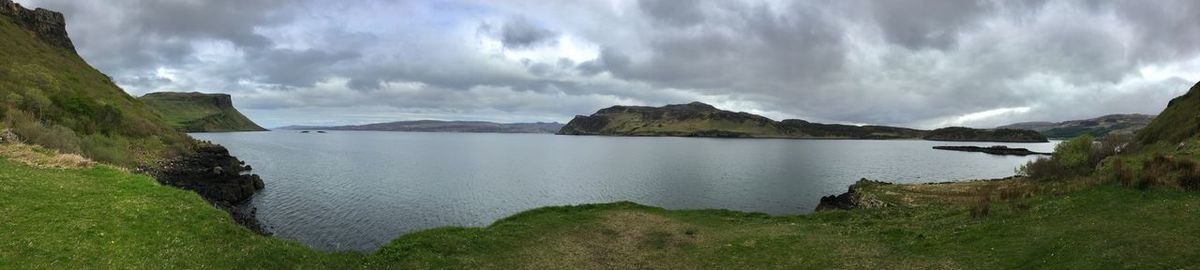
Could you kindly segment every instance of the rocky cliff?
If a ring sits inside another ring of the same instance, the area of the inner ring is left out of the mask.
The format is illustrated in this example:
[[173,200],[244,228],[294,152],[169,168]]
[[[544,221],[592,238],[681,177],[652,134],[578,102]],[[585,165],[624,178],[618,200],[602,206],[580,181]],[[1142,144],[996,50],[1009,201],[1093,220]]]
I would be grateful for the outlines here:
[[219,132],[242,131],[262,131],[266,130],[249,119],[236,109],[233,105],[231,96],[227,94],[183,93],[170,92],[157,92],[138,97],[176,129],[185,132]]
[[0,14],[10,18],[17,24],[23,28],[33,32],[42,40],[52,45],[75,51],[75,48],[67,33],[65,19],[61,13],[40,8],[33,10],[26,9],[19,4],[12,2],[12,0],[0,0]]

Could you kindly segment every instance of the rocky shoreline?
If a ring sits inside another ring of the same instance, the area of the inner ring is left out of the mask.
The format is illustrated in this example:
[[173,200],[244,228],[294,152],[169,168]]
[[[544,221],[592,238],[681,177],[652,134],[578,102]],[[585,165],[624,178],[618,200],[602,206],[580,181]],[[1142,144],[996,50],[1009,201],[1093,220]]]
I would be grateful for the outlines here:
[[138,170],[152,176],[161,183],[193,191],[217,207],[229,213],[235,222],[259,234],[270,235],[257,219],[255,208],[248,203],[256,192],[265,188],[260,176],[250,173],[251,167],[229,154],[228,150],[222,146],[205,142],[199,142],[192,153],[162,163],[156,168],[139,168]]
[[847,192],[837,195],[825,196],[821,198],[819,203],[814,211],[841,210],[847,210],[859,208],[871,208],[884,206],[882,202],[875,200],[863,197],[858,190],[866,186],[875,185],[892,185],[892,183],[872,180],[862,178],[850,186]]

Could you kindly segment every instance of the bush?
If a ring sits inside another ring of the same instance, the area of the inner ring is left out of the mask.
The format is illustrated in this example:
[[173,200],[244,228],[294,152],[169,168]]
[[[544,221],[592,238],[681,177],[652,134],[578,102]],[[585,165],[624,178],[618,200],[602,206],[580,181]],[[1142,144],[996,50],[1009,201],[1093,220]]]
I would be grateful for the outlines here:
[[1064,175],[1064,169],[1051,158],[1039,157],[1038,159],[1029,162],[1019,167],[1016,172],[1017,174],[1035,179],[1048,179],[1059,176]]
[[1085,172],[1091,170],[1096,165],[1092,163],[1093,157],[1093,141],[1092,136],[1084,135],[1063,142],[1056,146],[1053,156],[1053,161],[1063,168],[1062,169],[1068,172],[1079,173]]

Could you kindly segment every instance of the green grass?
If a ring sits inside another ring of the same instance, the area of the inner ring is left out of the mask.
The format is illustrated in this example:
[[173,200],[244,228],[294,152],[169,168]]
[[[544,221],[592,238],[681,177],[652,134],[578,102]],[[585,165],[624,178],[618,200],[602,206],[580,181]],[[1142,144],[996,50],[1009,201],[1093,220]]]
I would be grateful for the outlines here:
[[[950,199],[949,193],[935,194],[937,185],[897,185],[872,187],[885,200],[895,200],[894,207],[828,212],[799,216],[779,216],[719,210],[670,210],[627,203],[538,208],[512,216],[485,228],[441,228],[404,235],[371,254],[318,252],[290,241],[256,235],[232,223],[226,214],[212,207],[193,193],[159,185],[152,179],[104,166],[85,169],[43,169],[0,159],[0,221],[0,269],[113,268],[316,268],[495,269],[706,268],[710,269],[879,268],[907,269],[922,268],[996,269],[1007,268],[1185,268],[1200,265],[1200,194],[1162,188],[1141,191],[1110,184],[1093,185],[1051,195],[994,202],[988,217],[972,218],[965,200],[909,205],[892,195],[908,192]],[[940,190],[948,192],[979,190],[1000,182],[971,182],[975,184]]]
[[358,254],[327,254],[315,251],[297,243],[257,235],[233,223],[226,213],[211,206],[194,193],[160,185],[149,177],[134,175],[111,167],[101,166],[88,169],[43,169],[30,167],[6,160],[0,160],[0,218],[0,269],[57,269],[100,268],[123,269],[202,268],[232,269],[247,268],[330,268],[356,264],[362,256]]
[[31,143],[66,152],[79,153],[94,159],[123,166],[144,165],[187,150],[192,141],[185,134],[173,131],[141,102],[129,96],[106,76],[93,68],[72,51],[47,44],[28,31],[19,26],[6,16],[0,16],[0,70],[0,129],[11,129]]

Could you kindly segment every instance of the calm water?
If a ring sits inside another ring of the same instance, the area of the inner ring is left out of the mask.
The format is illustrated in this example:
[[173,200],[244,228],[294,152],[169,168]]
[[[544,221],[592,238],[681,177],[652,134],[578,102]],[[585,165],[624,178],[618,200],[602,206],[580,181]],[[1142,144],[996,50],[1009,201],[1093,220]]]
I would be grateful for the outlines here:
[[[404,233],[440,226],[485,226],[498,219],[528,209],[545,206],[628,201],[674,209],[719,208],[775,214],[810,213],[822,196],[844,192],[848,185],[863,177],[901,183],[1007,177],[1015,168],[1033,157],[1004,157],[929,149],[936,145],[993,145],[989,143],[949,143],[916,141],[802,140],[558,136],[543,134],[410,133],[402,132],[340,132],[302,134],[292,131],[192,134],[195,138],[221,143],[263,177],[268,187],[253,199],[261,221],[280,237],[293,239],[324,250],[371,250]],[[1048,152],[1054,144],[1007,144]]]

